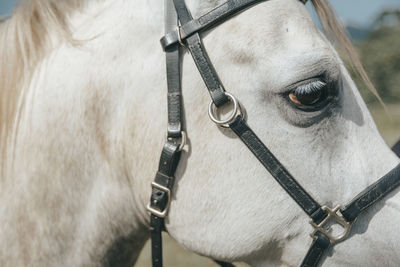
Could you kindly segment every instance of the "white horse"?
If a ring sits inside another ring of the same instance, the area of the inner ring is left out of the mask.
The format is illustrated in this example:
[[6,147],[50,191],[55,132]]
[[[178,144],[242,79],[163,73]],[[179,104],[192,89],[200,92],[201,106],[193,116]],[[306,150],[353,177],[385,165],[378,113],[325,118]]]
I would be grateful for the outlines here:
[[[166,84],[164,55],[158,41],[163,32],[163,6],[159,0],[71,1],[32,0],[17,8],[12,18],[0,25],[1,46],[0,71],[1,176],[0,183],[0,266],[132,266],[148,236],[149,216],[146,209],[161,147],[165,139],[166,119]],[[227,89],[240,99],[249,114],[248,122],[262,140],[307,190],[322,204],[345,204],[359,192],[398,164],[399,160],[384,143],[358,91],[332,46],[315,27],[305,7],[297,0],[271,0],[263,2],[219,26],[204,37],[205,46]],[[227,261],[244,261],[253,266],[298,266],[311,243],[309,218],[280,187],[248,150],[229,130],[220,130],[207,117],[209,96],[191,58],[186,53],[183,65],[183,82],[186,124],[190,148],[181,161],[166,226],[170,235],[186,248],[199,254]],[[389,198],[381,202],[362,215],[354,225],[351,238],[333,248],[334,253],[326,258],[325,266],[398,266],[400,262],[398,223],[400,219],[400,195],[397,189]],[[304,111],[296,107],[298,99],[287,97],[287,93],[299,86],[313,86],[322,79],[338,94],[327,107],[313,111]],[[195,17],[223,2],[212,0],[187,0]],[[319,11],[326,19],[330,11],[322,6]]]

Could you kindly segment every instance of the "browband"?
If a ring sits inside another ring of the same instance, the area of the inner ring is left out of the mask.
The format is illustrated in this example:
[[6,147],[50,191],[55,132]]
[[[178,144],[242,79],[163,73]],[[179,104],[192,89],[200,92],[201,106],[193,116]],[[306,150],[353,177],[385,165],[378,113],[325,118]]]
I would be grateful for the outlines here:
[[[223,4],[210,11],[204,15],[196,19],[191,19],[185,22],[180,21],[182,24],[172,31],[167,33],[160,41],[162,46],[164,50],[173,45],[179,43],[183,43],[183,41],[192,35],[214,27],[227,20],[231,17],[246,9],[266,0],[230,0]],[[309,0],[298,0],[305,4]]]

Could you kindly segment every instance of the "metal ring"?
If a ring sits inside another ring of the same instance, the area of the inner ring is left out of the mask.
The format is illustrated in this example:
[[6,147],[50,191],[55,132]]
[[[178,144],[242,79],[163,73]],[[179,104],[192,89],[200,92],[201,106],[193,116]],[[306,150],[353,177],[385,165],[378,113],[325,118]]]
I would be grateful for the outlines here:
[[182,151],[187,144],[187,135],[185,131],[181,131],[181,136],[180,138],[168,137],[168,140],[171,140],[175,142],[173,143],[178,143],[174,140],[177,139],[181,139],[180,144],[178,148],[178,151]]
[[181,136],[181,141],[180,145],[178,149],[180,151],[182,151],[185,146],[186,146],[187,140],[187,136],[185,131],[183,131],[181,132],[182,138]]
[[181,31],[182,27],[180,23],[179,22],[177,31],[178,33],[178,41],[181,46],[185,47],[185,45],[182,40],[182,33]]
[[237,100],[232,94],[225,92],[225,94],[228,98],[229,100],[233,102],[233,109],[230,115],[227,119],[221,120],[217,119],[214,113],[215,109],[218,109],[215,106],[213,101],[210,102],[208,111],[210,119],[215,123],[220,126],[225,128],[229,128],[229,123],[233,122],[233,120],[238,116],[236,115],[242,114],[242,112],[240,104]]

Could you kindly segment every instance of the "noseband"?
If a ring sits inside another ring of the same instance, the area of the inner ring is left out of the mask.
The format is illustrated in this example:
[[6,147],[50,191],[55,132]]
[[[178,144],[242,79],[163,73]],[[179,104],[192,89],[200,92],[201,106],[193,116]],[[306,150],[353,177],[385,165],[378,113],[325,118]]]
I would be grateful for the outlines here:
[[[152,261],[154,267],[162,267],[162,245],[161,232],[165,230],[164,219],[167,215],[171,199],[171,191],[174,184],[174,174],[179,162],[181,152],[185,146],[186,140],[182,115],[181,64],[181,48],[189,50],[203,79],[212,99],[209,106],[209,117],[219,126],[229,128],[237,135],[275,179],[311,219],[310,223],[314,230],[312,234],[313,242],[302,263],[301,267],[316,267],[325,251],[336,243],[346,240],[352,225],[358,215],[375,203],[383,198],[400,185],[400,164],[355,197],[351,202],[344,206],[330,207],[321,205],[304,189],[255,134],[247,124],[239,102],[232,94],[226,92],[205,50],[200,33],[216,26],[242,11],[266,0],[230,0],[197,19],[193,19],[183,0],[165,0],[166,15],[165,36],[160,40],[166,54],[166,61],[168,93],[168,128],[167,139],[162,151],[158,169],[155,179],[152,183],[152,193],[150,202],[147,207],[151,215],[150,220],[152,248]],[[230,102],[234,104],[230,117],[221,121],[216,114],[219,108]],[[343,227],[343,233],[334,236],[329,230],[328,222],[333,222]],[[234,266],[228,263],[215,261],[222,266]],[[308,0],[299,0],[305,4]]]

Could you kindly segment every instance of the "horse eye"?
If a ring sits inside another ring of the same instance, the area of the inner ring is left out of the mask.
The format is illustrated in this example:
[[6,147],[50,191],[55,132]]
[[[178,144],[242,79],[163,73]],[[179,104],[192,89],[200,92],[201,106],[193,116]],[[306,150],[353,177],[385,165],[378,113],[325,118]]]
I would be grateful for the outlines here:
[[318,80],[302,85],[298,86],[298,87],[290,92],[288,96],[289,100],[298,108],[303,109],[316,108],[316,106],[325,100],[327,97],[326,83],[322,81]]

